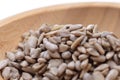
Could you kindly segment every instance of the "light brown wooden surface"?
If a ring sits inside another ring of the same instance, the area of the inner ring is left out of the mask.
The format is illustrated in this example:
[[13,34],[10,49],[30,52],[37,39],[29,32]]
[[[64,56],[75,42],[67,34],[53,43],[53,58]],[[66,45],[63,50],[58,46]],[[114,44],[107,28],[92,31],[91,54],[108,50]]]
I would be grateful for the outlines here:
[[[84,25],[93,24],[97,24],[99,29],[103,31],[103,30],[112,31],[118,36],[120,37],[120,4],[110,3],[78,3],[76,4],[71,4],[49,7],[38,9],[30,11],[20,14],[17,15],[4,20],[0,21],[0,60],[4,58],[6,50],[7,51],[13,51],[16,47],[21,38],[20,36],[25,32],[31,29],[37,29],[42,23],[53,24],[66,24],[71,23],[73,24],[80,23]],[[1,76],[0,79],[1,80],[2,80]]]

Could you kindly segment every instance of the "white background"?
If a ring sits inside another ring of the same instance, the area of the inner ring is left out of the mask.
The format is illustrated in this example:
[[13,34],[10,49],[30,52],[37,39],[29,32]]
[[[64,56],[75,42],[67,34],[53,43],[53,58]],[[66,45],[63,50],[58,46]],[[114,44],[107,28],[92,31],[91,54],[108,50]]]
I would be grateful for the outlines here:
[[1,20],[10,16],[12,16],[19,13],[33,9],[47,6],[61,4],[66,3],[70,3],[85,2],[118,2],[116,3],[120,2],[120,0],[0,0],[0,20]]

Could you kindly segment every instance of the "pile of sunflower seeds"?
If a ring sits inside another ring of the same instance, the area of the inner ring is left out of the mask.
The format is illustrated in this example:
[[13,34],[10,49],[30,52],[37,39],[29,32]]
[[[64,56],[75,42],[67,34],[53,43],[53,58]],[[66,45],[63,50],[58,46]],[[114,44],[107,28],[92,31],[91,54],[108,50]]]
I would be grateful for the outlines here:
[[22,38],[22,42],[19,43],[17,49],[13,52],[6,52],[6,56],[7,58],[1,61],[0,62],[0,68],[1,74],[4,79],[5,80],[120,80],[120,40],[111,32],[103,31],[105,32],[99,32],[96,25],[91,24],[86,27],[80,24],[74,24],[58,25],[48,26],[47,24],[43,24],[39,29],[35,31],[31,30],[28,32],[23,34]]

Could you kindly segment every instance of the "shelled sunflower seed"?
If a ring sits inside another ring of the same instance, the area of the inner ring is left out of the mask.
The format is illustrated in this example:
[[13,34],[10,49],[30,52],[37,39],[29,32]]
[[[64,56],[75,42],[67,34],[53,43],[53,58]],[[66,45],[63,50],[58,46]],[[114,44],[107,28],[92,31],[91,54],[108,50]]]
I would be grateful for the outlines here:
[[76,24],[56,25],[50,26],[46,24],[43,24],[39,29],[35,31],[31,30],[28,32],[23,34],[22,38],[22,42],[19,43],[16,51],[12,52],[7,52],[6,55],[6,59],[1,61],[0,62],[0,71],[2,76],[4,80],[120,80],[120,40],[111,32],[105,31],[101,32],[97,30],[97,25],[95,25],[91,24],[86,27],[80,24]]

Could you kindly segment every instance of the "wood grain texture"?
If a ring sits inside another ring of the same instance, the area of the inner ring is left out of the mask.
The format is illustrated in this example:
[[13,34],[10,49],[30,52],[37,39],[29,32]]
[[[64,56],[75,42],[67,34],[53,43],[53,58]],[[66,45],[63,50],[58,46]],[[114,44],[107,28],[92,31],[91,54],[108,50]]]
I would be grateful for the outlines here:
[[[21,35],[25,32],[31,29],[37,29],[40,25],[44,23],[51,24],[66,24],[71,23],[73,24],[80,23],[86,26],[86,25],[91,24],[97,24],[99,29],[103,31],[107,30],[109,31],[113,31],[116,35],[120,37],[120,4],[114,3],[74,3],[76,4],[71,4],[55,6],[43,8],[38,9],[30,11],[20,14],[17,15],[4,20],[0,21],[0,60],[4,59],[5,57],[5,52],[7,51],[11,51],[15,50],[16,47],[21,38]],[[1,78],[0,76],[0,80],[4,80]]]

